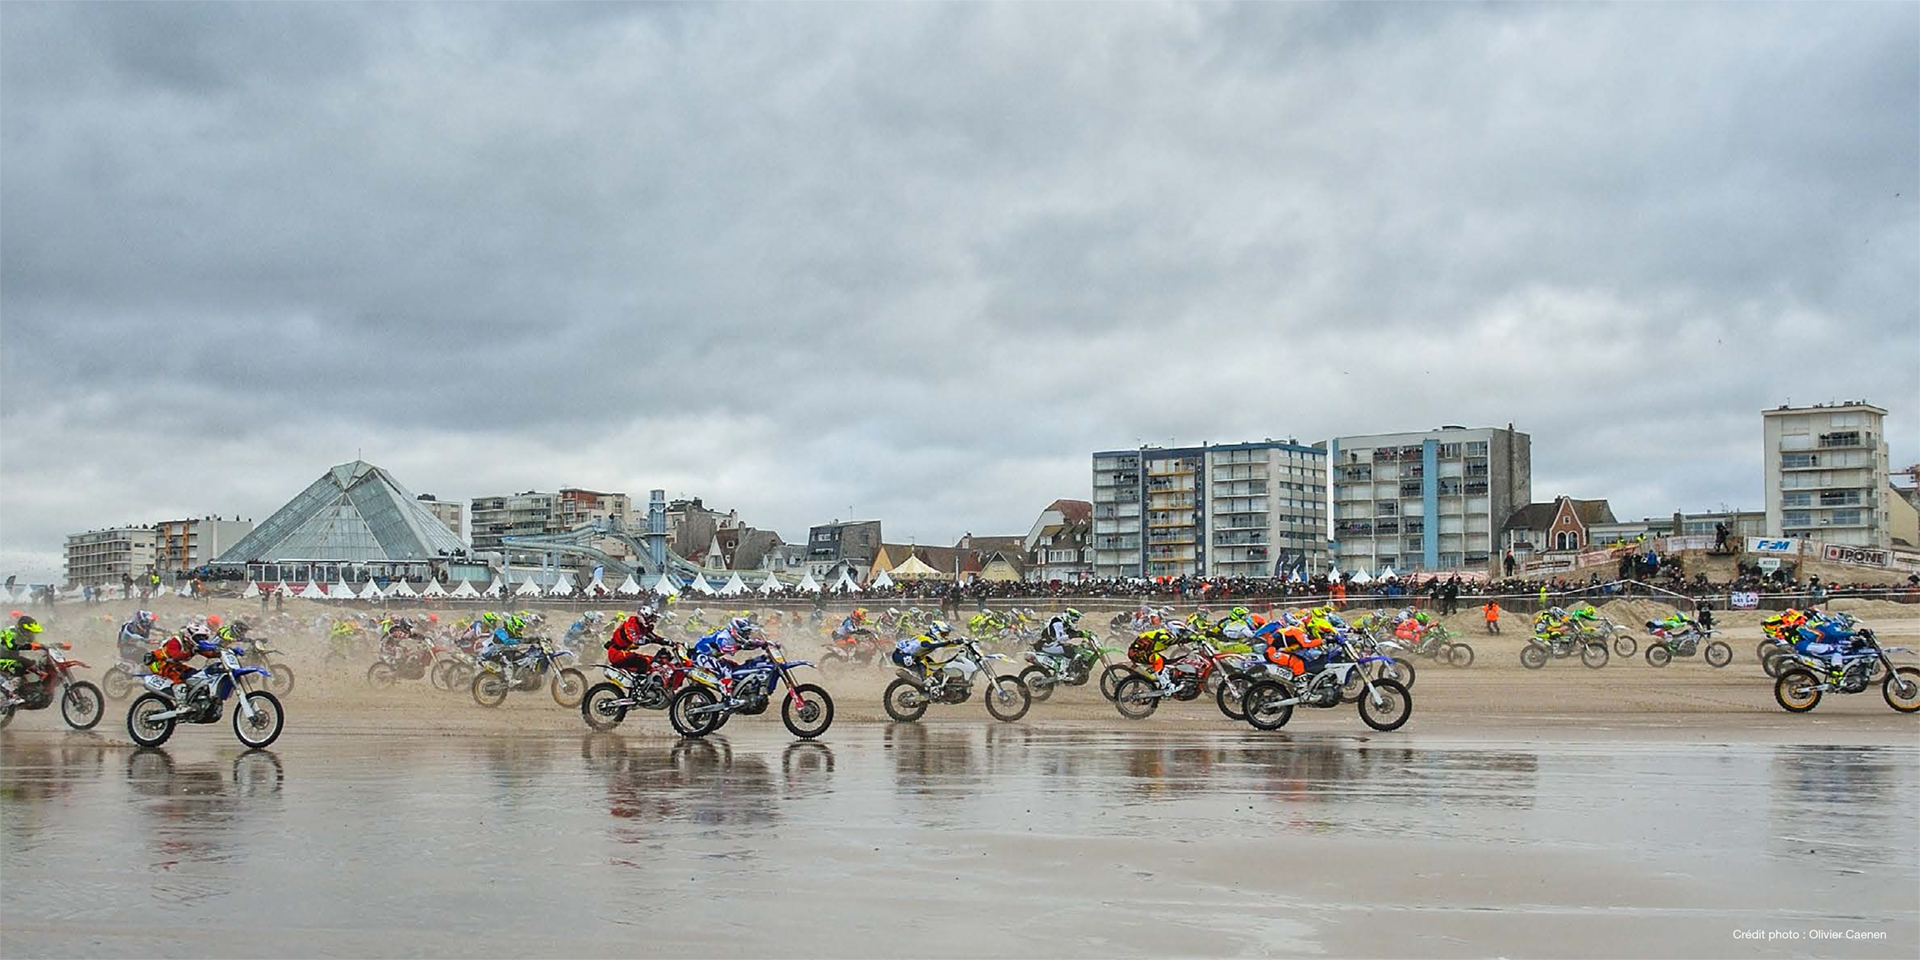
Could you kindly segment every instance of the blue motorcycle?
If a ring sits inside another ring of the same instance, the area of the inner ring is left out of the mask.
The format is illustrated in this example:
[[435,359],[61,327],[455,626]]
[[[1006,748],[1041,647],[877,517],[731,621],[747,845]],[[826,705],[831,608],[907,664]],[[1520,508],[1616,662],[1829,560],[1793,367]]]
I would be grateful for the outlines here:
[[212,724],[220,721],[224,704],[235,692],[241,693],[232,716],[233,729],[240,742],[252,749],[266,748],[276,740],[284,726],[284,712],[279,700],[272,693],[246,689],[246,678],[256,676],[270,680],[272,676],[266,668],[243,665],[240,658],[246,654],[243,647],[225,647],[203,642],[198,651],[216,659],[179,684],[173,684],[163,677],[149,674],[141,679],[147,691],[131,703],[126,724],[131,739],[141,747],[157,747],[169,739],[178,723]]
[[777,688],[784,686],[782,701],[782,722],[797,737],[810,740],[823,734],[832,723],[834,708],[830,694],[816,684],[796,684],[790,675],[793,668],[813,665],[807,661],[788,661],[780,644],[768,643],[764,654],[736,666],[717,659],[707,659],[688,671],[683,687],[668,705],[669,721],[685,737],[700,737],[719,729],[733,714],[758,715],[766,711]]
[[471,695],[481,706],[496,707],[504,701],[510,690],[534,691],[550,681],[551,694],[560,707],[577,708],[584,698],[587,686],[585,673],[574,667],[561,665],[562,659],[574,657],[574,652],[542,637],[512,645],[495,648],[496,654],[482,656],[478,664],[480,669],[471,683]]

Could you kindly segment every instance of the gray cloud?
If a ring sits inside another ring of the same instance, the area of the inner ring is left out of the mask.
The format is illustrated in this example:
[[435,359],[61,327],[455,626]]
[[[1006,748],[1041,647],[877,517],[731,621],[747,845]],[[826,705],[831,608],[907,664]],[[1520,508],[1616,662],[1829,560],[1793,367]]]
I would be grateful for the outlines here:
[[900,537],[1022,530],[1048,499],[1087,493],[1087,452],[1144,441],[1301,437],[1512,421],[1534,434],[1536,495],[1611,496],[1623,516],[1760,500],[1759,409],[1782,402],[1865,396],[1893,409],[1894,459],[1920,459],[1912,369],[1919,356],[1920,22],[1898,5],[642,6],[49,4],[7,6],[0,24],[0,566],[38,563],[67,531],[170,513],[266,513],[328,465],[362,452],[420,490],[458,497],[562,484],[697,492],[793,537],[827,516],[882,516]]

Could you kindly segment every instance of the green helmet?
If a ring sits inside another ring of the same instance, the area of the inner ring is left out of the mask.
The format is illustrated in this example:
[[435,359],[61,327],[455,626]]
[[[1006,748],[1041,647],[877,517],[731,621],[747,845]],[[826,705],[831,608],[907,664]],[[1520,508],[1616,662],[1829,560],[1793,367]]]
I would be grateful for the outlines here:
[[1069,608],[1064,611],[1064,616],[1069,623],[1076,623],[1081,619],[1082,615],[1078,609],[1074,608]]
[[1236,619],[1245,619],[1250,615],[1250,611],[1245,606],[1235,606],[1230,610],[1230,615]]
[[1427,613],[1423,611],[1415,614],[1414,620],[1422,625],[1430,623],[1430,619]]
[[482,622],[490,626],[496,625],[500,622],[500,617],[497,613],[489,611],[483,613],[481,617]]

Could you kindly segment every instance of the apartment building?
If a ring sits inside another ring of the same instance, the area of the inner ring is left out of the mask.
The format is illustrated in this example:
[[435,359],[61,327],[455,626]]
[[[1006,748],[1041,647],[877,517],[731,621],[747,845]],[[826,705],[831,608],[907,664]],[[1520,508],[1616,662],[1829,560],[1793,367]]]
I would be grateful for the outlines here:
[[618,520],[623,522],[631,515],[629,495],[563,487],[558,493],[531,491],[510,495],[475,498],[471,503],[472,550],[500,552],[503,548],[503,538],[513,536],[533,536],[567,532],[598,521]]
[[162,574],[183,574],[211,563],[228,548],[236,544],[255,528],[253,521],[236,518],[205,517],[194,519],[170,520],[155,524],[155,565]]
[[1342,571],[1490,570],[1499,557],[1498,544],[1502,527],[1513,513],[1531,502],[1530,435],[1508,427],[1470,429],[1454,425],[1423,432],[1341,437],[1331,441],[1334,560]]
[[1307,574],[1327,570],[1325,493],[1326,450],[1289,441],[1269,441],[1176,448],[1151,447],[1093,453],[1093,570],[1097,577],[1222,576],[1270,577],[1300,570]]
[[458,501],[443,501],[430,494],[420,494],[415,499],[423,506],[456,536],[465,539],[465,505]]
[[1768,535],[1811,538],[1834,544],[1888,548],[1893,538],[1888,450],[1884,432],[1885,409],[1857,400],[1795,408],[1785,405],[1763,412],[1763,447]]
[[69,535],[66,539],[66,579],[69,584],[103,586],[121,584],[123,576],[143,577],[156,568],[156,547],[158,534],[152,526],[126,526]]

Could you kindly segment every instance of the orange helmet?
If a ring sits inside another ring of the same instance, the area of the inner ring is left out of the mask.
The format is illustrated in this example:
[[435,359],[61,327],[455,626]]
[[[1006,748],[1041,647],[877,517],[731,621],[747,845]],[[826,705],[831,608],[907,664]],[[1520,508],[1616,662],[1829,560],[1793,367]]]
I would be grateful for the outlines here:
[[218,628],[222,624],[223,620],[218,614],[210,614],[207,618],[207,622],[210,626]]

